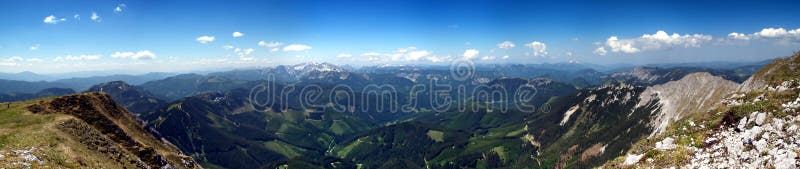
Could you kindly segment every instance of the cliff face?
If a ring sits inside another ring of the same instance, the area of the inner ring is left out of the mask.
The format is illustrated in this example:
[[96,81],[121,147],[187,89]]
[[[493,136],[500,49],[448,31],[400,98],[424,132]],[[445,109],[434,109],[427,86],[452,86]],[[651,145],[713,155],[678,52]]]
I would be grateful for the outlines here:
[[14,118],[15,120],[0,121],[0,126],[8,127],[0,132],[0,152],[15,152],[7,158],[0,157],[0,163],[12,168],[18,167],[51,168],[201,168],[192,158],[183,154],[171,144],[153,136],[125,109],[114,101],[107,94],[91,93],[80,94],[22,102],[10,103],[5,110],[0,111],[0,115]]
[[651,123],[655,131],[649,136],[653,136],[661,133],[666,129],[668,125],[684,117],[690,113],[695,113],[704,112],[716,105],[726,96],[735,91],[739,87],[737,83],[707,73],[704,72],[700,73],[692,73],[679,80],[649,87],[639,96],[643,103],[649,100],[658,101],[660,109]]

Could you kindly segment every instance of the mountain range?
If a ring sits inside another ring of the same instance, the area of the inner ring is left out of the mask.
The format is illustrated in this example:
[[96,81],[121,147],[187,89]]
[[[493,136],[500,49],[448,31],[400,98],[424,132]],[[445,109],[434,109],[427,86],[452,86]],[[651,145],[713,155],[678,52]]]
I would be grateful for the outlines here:
[[[157,73],[138,76],[110,76],[35,82],[15,80],[0,80],[1,101],[7,102],[0,121],[0,159],[10,167],[101,168],[105,167],[150,168],[160,167],[192,168],[506,168],[675,167],[696,168],[702,166],[723,165],[735,168],[750,167],[796,168],[798,146],[794,142],[798,104],[800,52],[787,58],[750,64],[645,66],[612,68],[581,64],[505,65],[476,65],[468,78],[455,78],[448,66],[409,66],[389,65],[355,68],[324,63],[307,63],[256,69],[243,69],[201,74],[170,75]],[[443,86],[451,87],[447,92],[476,91],[462,96],[456,93],[441,107],[433,89]],[[287,88],[300,89],[311,88],[327,94],[311,96],[293,90],[273,96],[265,91]],[[340,85],[349,87],[351,97],[342,97]],[[506,96],[517,96],[529,92],[526,100]],[[520,104],[529,105],[531,110],[515,106]],[[48,139],[29,141],[45,135]],[[374,85],[386,85],[392,88],[379,88]],[[280,101],[264,105],[263,101]]]

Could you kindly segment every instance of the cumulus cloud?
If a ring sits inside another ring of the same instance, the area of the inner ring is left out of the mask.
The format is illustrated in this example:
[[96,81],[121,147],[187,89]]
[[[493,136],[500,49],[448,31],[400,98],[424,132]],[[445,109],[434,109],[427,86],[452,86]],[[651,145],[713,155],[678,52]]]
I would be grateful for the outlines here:
[[740,33],[734,32],[733,32],[729,34],[728,33],[728,37],[732,39],[743,40],[749,40],[750,38],[750,36]]
[[200,42],[198,43],[206,44],[214,41],[215,39],[215,37],[211,36],[207,36],[203,35],[205,36],[201,36],[197,38],[196,37],[196,41]]
[[262,47],[266,47],[271,48],[270,51],[271,52],[276,52],[280,50],[278,47],[284,44],[282,42],[270,41],[272,42],[260,41],[259,40],[258,45]]
[[773,28],[765,28],[760,31],[749,34],[745,34],[741,33],[733,32],[728,35],[729,38],[737,40],[765,39],[770,40],[770,39],[777,40],[791,41],[800,42],[800,28],[794,30],[782,28]]
[[414,51],[408,52],[408,54],[405,60],[412,61],[416,61],[422,58],[430,55],[431,54],[429,51],[425,50],[422,50],[418,51]]
[[501,58],[503,59],[508,59],[509,57],[510,56],[506,55]]
[[533,41],[533,42],[524,45],[534,50],[533,51],[533,55],[536,56],[543,56],[547,55],[547,48],[546,44],[537,41]]
[[98,16],[96,12],[92,12],[92,14],[90,18],[92,20],[97,22],[101,22],[102,20],[100,16],[99,15]]
[[131,52],[116,52],[111,55],[111,57],[115,58],[130,59],[138,60],[143,59],[152,59],[156,58],[156,54],[155,54],[148,50],[143,50],[145,51]]
[[607,52],[604,47],[599,47],[592,52],[595,54],[599,55],[603,56],[601,55],[606,55],[607,53]]
[[114,13],[119,13],[123,11],[123,9],[127,7],[125,4],[120,4],[116,6],[114,10]]
[[482,59],[480,60],[493,60],[497,58],[494,56],[484,56],[480,58]]
[[515,44],[509,41],[506,41],[502,42],[498,44],[497,45],[498,48],[505,49],[510,49],[515,47]]
[[234,32],[232,33],[232,37],[236,38],[244,36],[244,33],[240,32],[236,31],[238,32]]
[[[637,38],[625,39],[621,39],[616,36],[612,36],[607,39],[604,45],[612,52],[631,53],[637,53],[642,51],[666,49],[678,47],[688,48],[691,47],[700,47],[703,43],[711,41],[713,39],[711,35],[695,34],[690,35],[688,34],[682,35],[675,33],[669,35],[664,31],[660,30],[653,34],[645,34]],[[604,53],[597,49],[595,53]]]
[[234,48],[234,46],[228,45],[222,47],[226,50],[229,50]]
[[48,15],[50,16],[45,17],[43,21],[44,23],[51,24],[58,24],[58,23],[66,21],[66,18],[57,18],[57,17],[53,15]]
[[283,48],[283,51],[287,52],[292,51],[303,51],[312,49],[312,47],[307,45],[299,44],[290,44],[292,45],[288,45]]
[[467,49],[462,55],[462,57],[465,59],[469,59],[467,60],[475,58],[479,53],[479,51],[474,49]]

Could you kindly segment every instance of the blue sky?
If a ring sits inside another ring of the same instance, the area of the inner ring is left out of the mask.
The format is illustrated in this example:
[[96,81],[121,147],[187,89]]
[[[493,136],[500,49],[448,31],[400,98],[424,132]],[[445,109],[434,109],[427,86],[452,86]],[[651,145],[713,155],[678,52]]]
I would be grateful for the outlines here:
[[[539,63],[572,62],[604,64],[634,64],[724,61],[755,61],[788,55],[800,48],[800,15],[795,12],[796,1],[762,1],[744,2],[722,1],[557,1],[544,2],[524,1],[260,1],[136,1],[79,0],[48,1],[0,1],[0,65],[1,72],[31,71],[45,73],[56,73],[97,70],[111,70],[137,72],[162,71],[180,71],[269,66],[313,61],[357,65],[400,64],[447,64],[453,60],[468,59],[478,63]],[[234,37],[234,32],[240,32],[241,36]]]

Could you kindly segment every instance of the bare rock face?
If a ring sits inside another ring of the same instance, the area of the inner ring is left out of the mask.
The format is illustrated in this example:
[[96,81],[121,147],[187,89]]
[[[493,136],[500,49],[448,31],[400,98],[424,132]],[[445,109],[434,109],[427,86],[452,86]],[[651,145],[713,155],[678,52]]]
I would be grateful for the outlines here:
[[640,96],[641,101],[656,100],[660,103],[660,110],[655,115],[655,119],[650,123],[654,127],[654,131],[650,136],[656,135],[664,131],[668,125],[688,115],[686,114],[703,112],[720,103],[722,99],[736,90],[739,85],[737,83],[703,72],[701,73],[692,73],[679,80],[666,83],[661,85],[656,85],[648,88]]
[[738,91],[742,92],[746,92],[756,90],[762,90],[766,88],[767,86],[764,80],[760,78],[753,76],[752,76],[749,78],[739,86]]

